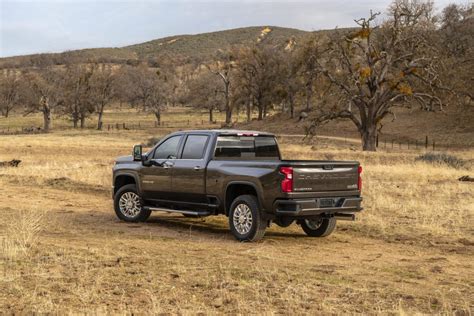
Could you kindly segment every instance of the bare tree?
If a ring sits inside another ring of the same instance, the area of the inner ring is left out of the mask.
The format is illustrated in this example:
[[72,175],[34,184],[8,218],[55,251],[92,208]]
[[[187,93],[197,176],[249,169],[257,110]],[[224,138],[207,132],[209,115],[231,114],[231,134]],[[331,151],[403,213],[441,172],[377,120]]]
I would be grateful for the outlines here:
[[473,75],[474,71],[474,29],[473,6],[463,6],[456,4],[451,4],[444,8],[441,17],[441,28],[439,31],[440,39],[439,44],[441,53],[443,52],[447,61],[447,66],[441,75],[451,83],[458,96],[467,98],[469,102],[474,102],[474,93],[472,87],[474,84],[474,79]]
[[64,104],[63,94],[61,93],[60,84],[63,79],[61,75],[50,68],[48,68],[35,71],[25,72],[22,77],[26,86],[22,91],[22,101],[26,107],[25,115],[29,115],[31,113],[40,112],[43,116],[43,131],[48,132],[50,131],[53,125],[53,112]]
[[142,64],[137,67],[126,67],[124,70],[124,75],[121,80],[122,84],[122,89],[125,93],[125,96],[132,106],[140,106],[143,110],[154,114],[158,125],[161,125],[161,113],[166,107],[169,100],[166,96],[165,92],[167,81],[162,73],[158,70],[153,71],[146,65]]
[[240,49],[236,65],[238,82],[238,87],[240,94],[247,98],[247,103],[258,108],[258,120],[262,120],[267,114],[270,107],[281,102],[287,94],[283,86],[285,77],[283,68],[284,64],[278,51],[273,47],[269,47],[260,43],[256,45]]
[[115,96],[116,90],[116,76],[111,66],[102,64],[96,66],[96,69],[91,79],[92,91],[94,102],[96,107],[96,111],[98,118],[97,129],[102,131],[103,123],[103,119],[104,111],[107,105],[111,103]]
[[71,65],[67,65],[61,88],[64,95],[64,103],[61,109],[63,114],[70,117],[70,118],[73,123],[74,128],[78,128],[78,123],[80,123],[80,128],[85,128],[85,121],[94,111],[94,103],[91,79],[94,73],[95,68],[94,65],[89,65],[73,64]]
[[232,121],[232,113],[233,107],[231,103],[231,72],[235,65],[235,54],[234,50],[230,50],[225,52],[221,52],[217,57],[217,62],[213,65],[207,65],[208,69],[214,74],[219,77],[223,85],[222,89],[217,90],[221,93],[223,93],[225,101],[224,106],[226,115],[225,122],[228,125],[230,125]]
[[4,71],[3,74],[0,74],[0,112],[4,117],[8,117],[10,113],[14,108],[18,107],[21,103],[20,93],[21,87],[21,79],[17,71]]
[[369,17],[357,20],[358,30],[342,36],[340,32],[336,32],[337,38],[331,39],[322,55],[316,58],[316,66],[333,86],[338,95],[339,102],[319,115],[313,122],[314,126],[328,121],[340,118],[351,120],[357,128],[361,136],[363,150],[376,151],[376,139],[383,119],[388,115],[393,115],[392,108],[409,104],[410,99],[419,103],[423,109],[431,110],[442,109],[443,103],[437,92],[446,91],[439,79],[439,70],[440,60],[430,37],[435,29],[431,19],[432,13],[432,5],[417,1],[403,0],[393,2],[390,11],[390,20],[380,26],[374,25],[378,13],[371,13]]
[[206,109],[209,114],[209,122],[213,122],[214,120],[213,114],[214,110],[220,109],[223,104],[225,103],[224,94],[219,91],[220,80],[214,74],[207,72],[203,72],[194,79],[189,82],[189,89],[186,102],[192,106],[199,109]]

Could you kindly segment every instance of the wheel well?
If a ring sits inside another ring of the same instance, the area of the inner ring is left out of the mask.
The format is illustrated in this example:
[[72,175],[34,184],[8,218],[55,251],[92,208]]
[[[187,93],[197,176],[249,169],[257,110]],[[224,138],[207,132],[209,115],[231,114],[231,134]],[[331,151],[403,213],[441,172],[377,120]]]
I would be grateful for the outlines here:
[[129,175],[119,175],[121,176],[117,176],[114,183],[114,196],[119,189],[125,185],[132,184],[136,184],[135,178]]
[[226,192],[225,201],[225,214],[228,215],[230,208],[230,207],[232,203],[235,198],[241,195],[253,195],[257,197],[258,200],[258,196],[257,192],[253,186],[248,184],[232,184],[230,185],[229,185]]

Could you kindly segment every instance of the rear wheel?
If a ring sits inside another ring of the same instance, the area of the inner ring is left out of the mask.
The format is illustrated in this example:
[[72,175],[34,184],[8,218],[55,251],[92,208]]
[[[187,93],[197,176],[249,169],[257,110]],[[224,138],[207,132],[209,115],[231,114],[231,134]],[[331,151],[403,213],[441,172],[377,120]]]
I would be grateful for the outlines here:
[[229,222],[230,230],[237,240],[242,241],[257,241],[263,238],[267,224],[267,223],[258,205],[257,198],[252,195],[241,195],[232,202],[229,214]]
[[114,200],[114,207],[116,215],[122,220],[129,222],[135,222],[146,221],[152,212],[143,208],[141,197],[139,195],[135,184],[129,184],[120,188],[115,195]]
[[336,226],[336,218],[317,218],[315,219],[305,219],[301,222],[301,226],[304,231],[308,236],[313,237],[325,237],[331,234],[334,230]]

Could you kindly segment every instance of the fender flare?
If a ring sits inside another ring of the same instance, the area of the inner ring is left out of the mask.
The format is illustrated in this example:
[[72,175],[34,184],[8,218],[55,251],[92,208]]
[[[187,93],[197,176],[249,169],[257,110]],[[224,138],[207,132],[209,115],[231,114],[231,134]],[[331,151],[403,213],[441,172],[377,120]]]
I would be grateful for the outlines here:
[[228,215],[228,211],[225,207],[227,203],[226,197],[228,189],[231,185],[241,184],[242,185],[247,185],[253,187],[257,195],[257,198],[259,206],[262,210],[264,208],[263,197],[263,193],[261,189],[253,182],[249,181],[241,181],[237,180],[235,181],[231,181],[226,184],[225,189],[223,193],[224,203],[224,210],[225,214]]
[[113,182],[114,188],[114,192],[115,190],[115,182],[117,178],[121,176],[125,176],[132,177],[135,181],[137,188],[138,193],[141,195],[141,183],[140,183],[138,175],[136,173],[127,171],[118,171],[114,176]]

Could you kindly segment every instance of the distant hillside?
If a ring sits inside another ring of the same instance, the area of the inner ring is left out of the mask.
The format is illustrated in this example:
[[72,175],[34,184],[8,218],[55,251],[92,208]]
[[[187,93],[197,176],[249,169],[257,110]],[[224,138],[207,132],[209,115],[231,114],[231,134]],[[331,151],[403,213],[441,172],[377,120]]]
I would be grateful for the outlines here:
[[270,29],[265,38],[266,43],[270,45],[281,46],[285,45],[289,39],[293,38],[298,42],[309,36],[313,32],[308,32],[296,29],[268,26],[257,26],[193,35],[177,35],[119,48],[96,48],[68,51],[61,53],[50,53],[0,58],[0,67],[4,68],[29,66],[45,64],[63,64],[65,60],[71,60],[79,62],[85,61],[93,59],[105,62],[118,63],[132,62],[138,60],[145,60],[165,56],[180,56],[201,61],[211,59],[216,52],[221,49],[227,49],[234,45],[247,44],[257,41],[264,29]]
[[271,26],[267,27],[257,26],[259,27],[250,27],[193,35],[181,35],[164,38],[126,47],[124,48],[134,52],[140,58],[146,58],[164,54],[190,56],[202,59],[206,59],[213,55],[220,49],[225,49],[235,45],[255,43],[260,36],[263,30],[268,30],[265,41],[271,45],[284,45],[289,39],[293,37],[298,41],[306,37],[311,33],[295,29],[276,27]]

